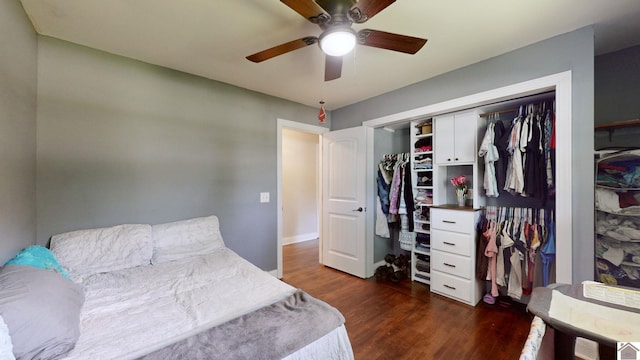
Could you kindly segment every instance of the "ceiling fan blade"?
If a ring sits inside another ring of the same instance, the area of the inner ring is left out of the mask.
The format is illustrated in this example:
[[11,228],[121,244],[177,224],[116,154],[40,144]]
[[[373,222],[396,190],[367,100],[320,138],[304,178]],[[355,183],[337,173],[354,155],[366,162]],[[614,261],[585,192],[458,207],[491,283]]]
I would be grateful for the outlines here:
[[321,19],[326,18],[328,21],[328,16],[326,15],[321,7],[317,5],[315,1],[311,0],[279,0],[283,3],[311,22],[316,24],[320,23]]
[[414,54],[422,48],[427,41],[426,39],[391,33],[376,30],[366,29],[358,31],[358,42],[363,45],[396,51],[410,54]]
[[362,23],[366,21],[396,1],[394,0],[359,0],[353,7],[349,12],[354,22],[358,23]]
[[249,60],[256,63],[264,61],[279,55],[305,47],[313,44],[317,42],[318,38],[316,37],[307,37],[295,40],[273,47],[251,55],[246,57]]
[[333,56],[325,55],[325,81],[330,81],[341,77],[341,72],[343,59],[342,56]]

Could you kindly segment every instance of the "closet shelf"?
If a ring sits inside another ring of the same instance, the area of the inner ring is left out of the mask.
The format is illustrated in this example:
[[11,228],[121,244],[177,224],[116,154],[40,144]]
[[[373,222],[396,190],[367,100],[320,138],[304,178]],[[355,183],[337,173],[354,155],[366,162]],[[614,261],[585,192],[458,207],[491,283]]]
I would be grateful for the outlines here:
[[622,192],[631,191],[640,191],[640,187],[619,187],[608,185],[603,184],[599,183],[596,182],[595,186],[599,188],[607,189],[615,191],[624,191]]
[[596,208],[596,212],[597,211],[609,214],[620,216],[635,217],[640,216],[640,212],[636,211],[624,211],[616,212],[598,208]]
[[629,119],[631,120],[626,120],[608,123],[598,124],[594,127],[595,131],[609,131],[609,141],[613,140],[612,139],[613,132],[617,129],[631,127],[640,126],[640,119]]
[[431,252],[425,248],[424,248],[417,246],[416,247],[414,251],[418,254],[425,255],[431,255]]
[[429,134],[422,134],[416,135],[416,139],[420,139],[425,138],[432,137],[433,134],[431,133],[427,133]]

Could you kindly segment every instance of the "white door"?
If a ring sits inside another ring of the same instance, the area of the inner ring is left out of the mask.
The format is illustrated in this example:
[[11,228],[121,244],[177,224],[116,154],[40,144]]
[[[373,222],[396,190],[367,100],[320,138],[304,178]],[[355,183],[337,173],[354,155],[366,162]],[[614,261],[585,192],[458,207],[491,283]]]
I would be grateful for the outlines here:
[[322,177],[323,181],[322,251],[324,265],[364,278],[366,273],[365,229],[366,223],[366,185],[365,181],[366,171],[366,144],[365,128],[362,126],[325,133],[323,137]]

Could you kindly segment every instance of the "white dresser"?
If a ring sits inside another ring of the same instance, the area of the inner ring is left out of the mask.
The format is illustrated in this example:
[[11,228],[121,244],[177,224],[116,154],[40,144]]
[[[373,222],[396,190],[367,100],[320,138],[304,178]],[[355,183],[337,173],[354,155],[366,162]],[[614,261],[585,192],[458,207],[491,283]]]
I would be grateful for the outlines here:
[[475,228],[480,212],[470,208],[466,209],[441,207],[435,207],[431,208],[431,291],[438,294],[449,297],[473,306],[478,303],[483,293],[482,284],[475,276],[476,258],[476,233]]

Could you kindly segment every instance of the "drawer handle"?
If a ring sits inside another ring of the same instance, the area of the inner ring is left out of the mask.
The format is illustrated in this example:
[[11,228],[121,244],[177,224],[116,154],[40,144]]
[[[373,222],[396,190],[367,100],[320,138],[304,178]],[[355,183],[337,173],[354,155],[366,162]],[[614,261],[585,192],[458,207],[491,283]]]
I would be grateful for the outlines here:
[[455,246],[455,244],[453,243],[448,242],[444,241],[443,240],[443,244],[451,246]]
[[444,284],[443,286],[452,290],[456,290],[456,288],[452,286]]
[[443,223],[455,224],[457,222],[448,220],[443,220]]
[[456,265],[445,263],[443,263],[443,265],[453,268],[457,267],[456,266]]

